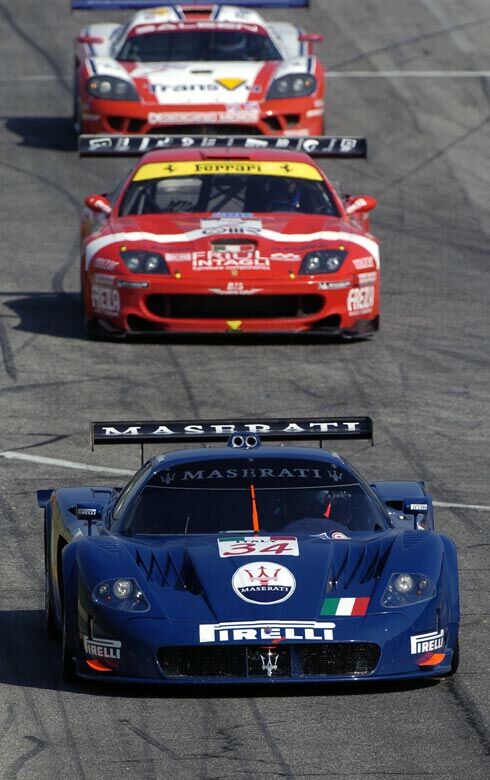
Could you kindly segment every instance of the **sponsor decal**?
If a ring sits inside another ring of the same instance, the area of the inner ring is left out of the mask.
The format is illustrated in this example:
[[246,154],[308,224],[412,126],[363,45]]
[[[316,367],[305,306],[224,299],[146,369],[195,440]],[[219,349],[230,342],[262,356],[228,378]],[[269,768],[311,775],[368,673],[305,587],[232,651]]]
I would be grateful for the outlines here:
[[294,576],[286,567],[261,561],[256,563],[246,564],[237,569],[232,578],[232,586],[237,596],[249,603],[263,605],[276,604],[284,602],[292,596],[296,587],[296,582]]
[[274,261],[295,262],[299,262],[302,256],[300,254],[292,253],[287,253],[280,252],[276,253],[272,253],[269,258]]
[[121,641],[101,638],[91,637],[84,635],[83,640],[83,644],[85,653],[92,656],[107,659],[116,660],[120,659],[122,645]]
[[[246,219],[233,218],[217,218],[201,219],[200,224],[203,235],[222,234],[245,234],[249,233],[255,235],[260,234],[263,224],[260,219]],[[235,251],[246,248],[250,251],[255,250],[255,244],[231,245],[221,245],[214,243],[214,251]]]
[[[266,479],[270,478],[275,479],[282,478],[293,479],[298,478],[315,479],[321,479],[322,476],[319,469],[313,468],[283,468],[279,470],[275,470],[271,468],[251,467],[245,467],[243,468],[229,468],[224,470],[215,468],[211,470],[202,469],[195,471],[184,469],[182,474],[178,477],[183,481],[194,481],[216,479],[248,479],[252,478]],[[160,477],[165,484],[170,484],[169,480],[173,481],[176,473],[161,472]],[[233,431],[224,430],[223,433],[233,433]],[[219,426],[223,429],[231,426]]]
[[264,640],[273,644],[286,640],[303,641],[333,641],[333,630],[336,624],[332,622],[319,622],[310,620],[302,621],[265,621],[230,622],[214,624],[200,624],[199,629],[199,639],[200,643],[245,641]]
[[362,270],[375,267],[375,262],[372,256],[366,256],[365,257],[353,259],[353,264],[356,270]]
[[260,255],[259,250],[255,250],[246,252],[217,252],[212,250],[207,252],[196,253],[192,260],[192,269],[196,271],[207,270],[228,270],[233,269],[263,271],[270,271],[270,259]]
[[344,281],[322,282],[318,282],[318,289],[322,290],[333,289],[343,289],[351,286],[350,280],[342,280]]
[[209,83],[205,84],[166,84],[168,85],[160,84],[157,87],[158,91],[163,91],[161,92],[170,91],[179,92],[202,91],[216,91],[220,88],[216,84]]
[[331,533],[331,539],[336,540],[346,540],[351,538],[343,533],[343,532],[336,530]]
[[221,78],[219,79],[215,79],[216,84],[221,86],[230,91],[234,90],[245,83],[245,80],[238,78]]
[[352,315],[362,313],[368,313],[373,310],[374,302],[375,290],[374,286],[367,286],[362,288],[351,288],[348,293],[347,298],[347,306],[348,312]]
[[363,616],[366,614],[370,600],[370,597],[338,598],[327,597],[324,601],[321,611],[321,615],[332,616]]
[[176,161],[171,164],[163,163],[146,163],[136,170],[132,180],[139,181],[148,179],[198,175],[225,175],[229,174],[279,176],[321,181],[321,173],[309,163],[296,163],[273,161],[234,160],[212,160],[196,161]]
[[119,266],[119,262],[116,260],[112,260],[108,258],[101,257],[97,257],[93,262],[93,267],[96,269],[101,269],[111,271],[115,270]]
[[441,648],[444,646],[445,638],[445,633],[443,629],[439,631],[434,631],[419,635],[415,635],[410,637],[411,654],[418,654],[436,650]]
[[377,274],[376,270],[371,272],[361,273],[358,274],[358,283],[359,287],[376,284]]
[[92,285],[91,295],[92,305],[95,312],[99,312],[105,314],[119,314],[121,306],[119,293],[116,289],[109,287],[97,285]]
[[[199,423],[171,427],[166,424],[131,424],[119,429],[112,425],[100,424],[100,431],[98,435],[104,437],[115,437],[122,436],[137,437],[141,435],[144,430],[144,436],[162,436],[176,434],[209,434],[226,435],[241,432],[254,433],[259,434],[272,432],[279,435],[286,433],[295,434],[309,433],[310,435],[320,433],[343,436],[347,434],[370,437],[371,433],[363,433],[367,418],[349,420],[304,421],[302,425],[297,422],[290,422],[273,425],[266,423],[218,423],[203,424]],[[303,472],[309,471],[319,478],[321,473],[316,469],[282,469],[279,474],[274,474],[272,470],[267,470],[267,476],[294,476],[293,472],[299,472],[298,476],[311,476]],[[255,469],[247,469],[246,477]],[[227,473],[236,471],[231,468]]]
[[411,511],[415,511],[426,512],[428,509],[428,505],[425,503],[412,503],[408,506]]
[[247,289],[243,282],[229,282],[225,289],[219,288],[209,288],[209,291],[215,294],[220,295],[252,295],[261,292],[263,288],[251,288]]
[[299,549],[296,537],[288,536],[271,536],[265,537],[244,536],[240,537],[218,539],[219,557],[266,555],[280,556],[282,555],[299,556]]
[[147,118],[149,125],[165,125],[190,123],[190,124],[211,122],[209,123],[217,123],[221,122],[233,124],[240,123],[249,123],[254,124],[258,122],[260,118],[260,109],[258,104],[251,103],[243,105],[242,109],[230,105],[226,110],[220,111],[177,111],[149,112]]

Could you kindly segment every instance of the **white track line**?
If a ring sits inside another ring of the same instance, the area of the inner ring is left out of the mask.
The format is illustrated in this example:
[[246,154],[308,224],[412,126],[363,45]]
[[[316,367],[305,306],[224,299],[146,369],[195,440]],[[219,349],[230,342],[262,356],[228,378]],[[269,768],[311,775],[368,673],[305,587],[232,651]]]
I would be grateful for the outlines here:
[[[337,71],[333,70],[329,71],[327,67],[327,78],[361,78],[449,78],[453,79],[468,78],[490,78],[490,70],[459,70],[455,71],[439,70],[381,70]],[[12,77],[0,77],[0,83],[10,83],[49,82],[58,80],[58,77],[50,74],[33,74],[31,75]]]
[[[12,451],[2,451],[0,456],[9,460],[14,459],[71,469],[127,476],[132,476],[135,471],[94,465],[83,463],[18,452]],[[478,505],[433,501],[434,506],[445,508],[456,508],[486,511],[490,511],[490,505]]]
[[13,459],[55,466],[63,468],[96,472],[118,475],[132,475],[135,471],[106,467],[83,463],[70,461],[42,456],[11,451],[2,451],[0,456],[7,459]]
[[475,71],[473,70],[451,71],[423,71],[415,70],[411,71],[391,70],[367,71],[328,71],[328,68],[326,72],[327,79],[330,78],[449,78],[453,79],[468,78],[490,78],[490,70]]

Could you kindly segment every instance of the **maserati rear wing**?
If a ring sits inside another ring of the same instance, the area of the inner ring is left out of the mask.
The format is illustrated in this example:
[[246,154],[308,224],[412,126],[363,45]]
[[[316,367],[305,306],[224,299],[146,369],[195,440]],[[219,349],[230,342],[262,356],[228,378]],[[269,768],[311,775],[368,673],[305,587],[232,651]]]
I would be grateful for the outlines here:
[[215,442],[229,442],[232,437],[253,437],[261,441],[316,440],[320,443],[325,440],[354,439],[366,439],[373,442],[373,425],[370,417],[328,417],[323,418],[259,418],[217,420],[213,419],[201,420],[115,421],[97,421],[91,423],[91,439],[92,451],[96,445],[119,444],[177,443],[190,442],[210,443]]
[[176,149],[200,149],[217,148],[238,149],[242,148],[283,150],[292,152],[303,151],[311,157],[324,158],[367,158],[367,139],[362,137],[343,137],[337,136],[297,137],[229,136],[151,135],[115,135],[80,135],[79,140],[79,155],[83,157],[106,156],[139,156],[155,150]]

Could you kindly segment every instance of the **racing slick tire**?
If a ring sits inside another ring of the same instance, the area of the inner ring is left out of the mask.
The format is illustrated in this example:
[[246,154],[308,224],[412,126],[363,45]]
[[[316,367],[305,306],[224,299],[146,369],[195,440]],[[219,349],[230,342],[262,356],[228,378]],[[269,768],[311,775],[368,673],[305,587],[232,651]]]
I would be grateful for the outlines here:
[[46,632],[50,640],[60,640],[61,635],[55,621],[49,584],[48,574],[46,565],[45,570],[44,601],[45,599],[45,616],[44,620]]
[[72,683],[76,680],[76,669],[71,647],[68,638],[66,620],[66,612],[64,607],[63,610],[63,620],[62,643],[62,657],[61,670],[63,679],[67,682]]

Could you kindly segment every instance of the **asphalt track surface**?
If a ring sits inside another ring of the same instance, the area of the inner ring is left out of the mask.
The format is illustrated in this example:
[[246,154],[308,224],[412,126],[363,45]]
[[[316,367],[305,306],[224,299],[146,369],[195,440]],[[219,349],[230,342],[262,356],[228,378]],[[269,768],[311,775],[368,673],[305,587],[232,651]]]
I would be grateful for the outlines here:
[[[381,201],[372,223],[382,242],[382,328],[373,341],[342,345],[286,338],[250,341],[191,339],[160,343],[112,344],[84,339],[78,305],[77,219],[84,194],[105,190],[126,166],[124,161],[80,161],[73,151],[70,125],[73,36],[91,15],[70,14],[67,0],[0,0],[0,156],[1,190],[0,377],[1,451],[127,469],[137,465],[137,454],[123,447],[88,451],[88,420],[97,418],[371,414],[376,424],[376,446],[348,444],[341,449],[370,478],[426,479],[436,499],[451,504],[488,506],[489,381],[490,97],[490,5],[485,0],[315,0],[310,11],[276,11],[268,16],[293,19],[326,35],[319,50],[331,72],[327,112],[329,133],[366,134],[370,145],[369,160],[331,163],[327,170],[348,192],[371,193]],[[454,538],[459,548],[462,604],[462,663],[456,678],[419,685],[328,687],[315,689],[150,691],[70,686],[59,680],[59,648],[44,636],[42,621],[42,519],[35,500],[36,488],[118,481],[114,476],[53,466],[46,462],[0,459],[0,777],[5,778],[240,778],[482,778],[488,776],[488,563],[490,511],[447,507],[438,509],[438,528]],[[93,13],[97,19],[124,18],[125,14]]]

